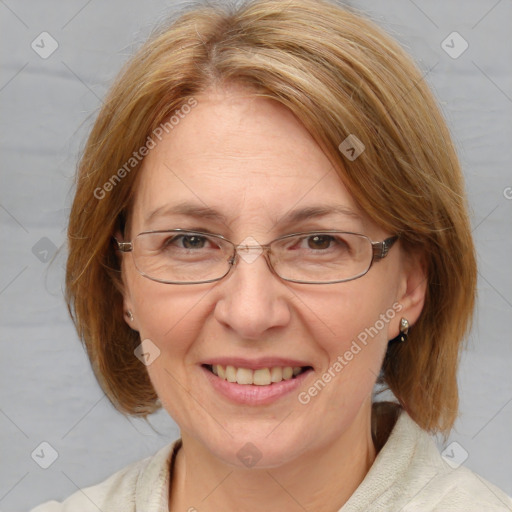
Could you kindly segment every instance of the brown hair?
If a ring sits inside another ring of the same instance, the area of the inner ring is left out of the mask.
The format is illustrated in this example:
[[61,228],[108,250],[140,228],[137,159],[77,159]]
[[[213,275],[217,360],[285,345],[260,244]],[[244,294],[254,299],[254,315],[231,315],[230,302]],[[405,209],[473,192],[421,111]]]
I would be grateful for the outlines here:
[[[461,343],[471,323],[475,292],[476,266],[460,166],[446,125],[422,75],[399,45],[372,23],[325,0],[256,0],[236,8],[193,4],[171,22],[160,28],[125,66],[108,95],[88,139],[79,166],[76,192],[69,221],[69,254],[66,279],[68,305],[99,382],[114,405],[124,413],[146,416],[158,408],[157,397],[144,367],[133,354],[140,337],[124,322],[119,263],[111,238],[125,218],[133,192],[133,185],[141,162],[132,155],[147,144],[155,130],[194,97],[212,85],[235,83],[249,86],[255,94],[278,100],[294,113],[328,155],[349,190],[370,218],[388,232],[400,233],[403,250],[422,253],[428,274],[426,301],[420,318],[411,330],[408,342],[392,350],[383,363],[383,379],[415,421],[426,430],[448,432],[458,411],[457,369]],[[352,133],[365,145],[365,151],[351,162],[337,148]]]

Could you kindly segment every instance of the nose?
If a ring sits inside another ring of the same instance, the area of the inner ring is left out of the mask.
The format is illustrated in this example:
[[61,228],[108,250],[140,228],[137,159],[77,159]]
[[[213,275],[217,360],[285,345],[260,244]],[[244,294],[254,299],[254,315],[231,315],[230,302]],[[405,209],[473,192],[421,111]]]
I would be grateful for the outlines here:
[[289,323],[291,316],[289,302],[290,292],[282,280],[271,271],[263,252],[251,250],[248,252],[238,249],[234,268],[219,284],[219,289],[220,296],[215,307],[215,318],[221,323],[235,332],[239,337],[249,340],[256,340],[264,338],[267,332],[273,328],[284,327]]

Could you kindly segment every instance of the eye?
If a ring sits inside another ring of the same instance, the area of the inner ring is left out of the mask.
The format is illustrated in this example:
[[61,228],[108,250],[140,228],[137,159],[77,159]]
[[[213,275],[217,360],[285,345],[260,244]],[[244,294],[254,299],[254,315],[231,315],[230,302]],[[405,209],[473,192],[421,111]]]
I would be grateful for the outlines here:
[[309,236],[306,240],[310,249],[319,250],[327,249],[331,247],[331,245],[335,240],[333,236],[329,235],[314,234],[316,235]]
[[180,240],[184,249],[200,249],[204,248],[209,239],[203,236],[192,234],[188,235],[180,235],[167,239],[165,245],[169,245],[176,242],[179,245]]
[[297,248],[301,250],[310,250],[313,252],[319,253],[336,251],[338,253],[345,252],[350,249],[350,244],[348,240],[339,235],[319,233],[313,233],[309,235],[302,237],[298,240]]

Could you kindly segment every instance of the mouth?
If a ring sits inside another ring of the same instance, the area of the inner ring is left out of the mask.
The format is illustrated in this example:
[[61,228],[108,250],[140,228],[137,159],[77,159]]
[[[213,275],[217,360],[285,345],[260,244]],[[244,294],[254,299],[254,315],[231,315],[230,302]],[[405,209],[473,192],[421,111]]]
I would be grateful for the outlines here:
[[270,386],[278,384],[284,381],[292,380],[296,379],[303,374],[314,369],[310,366],[276,366],[254,369],[217,364],[203,364],[202,367],[226,382],[249,386]]

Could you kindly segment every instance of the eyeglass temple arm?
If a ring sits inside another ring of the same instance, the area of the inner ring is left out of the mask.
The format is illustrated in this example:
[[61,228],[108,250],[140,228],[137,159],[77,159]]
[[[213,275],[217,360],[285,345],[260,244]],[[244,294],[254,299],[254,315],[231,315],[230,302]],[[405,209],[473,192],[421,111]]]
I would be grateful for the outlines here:
[[391,248],[400,236],[396,235],[386,239],[381,242],[372,242],[374,262],[384,258],[388,253]]
[[118,241],[117,238],[113,237],[114,240],[117,245],[118,249],[122,252],[130,252],[133,250],[133,246],[132,242],[130,242]]

